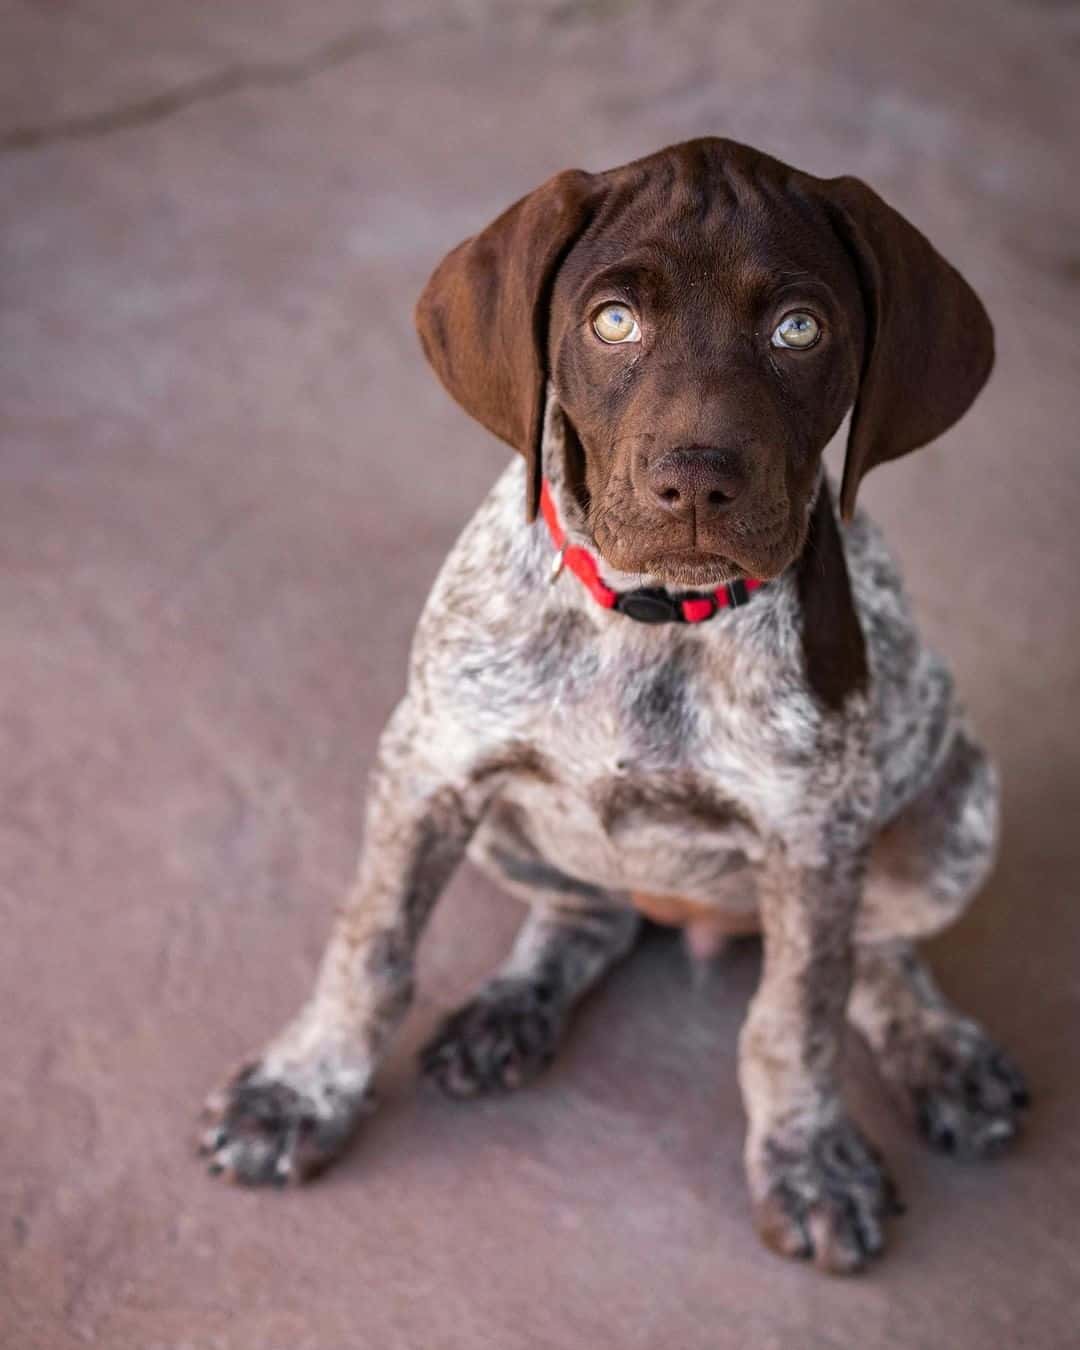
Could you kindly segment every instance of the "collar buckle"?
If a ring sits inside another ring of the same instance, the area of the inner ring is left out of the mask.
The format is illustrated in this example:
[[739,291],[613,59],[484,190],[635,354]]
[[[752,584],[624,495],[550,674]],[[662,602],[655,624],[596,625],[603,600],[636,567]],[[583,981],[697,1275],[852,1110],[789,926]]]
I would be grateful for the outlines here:
[[633,591],[618,593],[614,608],[619,612],[639,622],[650,624],[658,624],[685,621],[679,602],[666,591],[656,588],[641,588]]

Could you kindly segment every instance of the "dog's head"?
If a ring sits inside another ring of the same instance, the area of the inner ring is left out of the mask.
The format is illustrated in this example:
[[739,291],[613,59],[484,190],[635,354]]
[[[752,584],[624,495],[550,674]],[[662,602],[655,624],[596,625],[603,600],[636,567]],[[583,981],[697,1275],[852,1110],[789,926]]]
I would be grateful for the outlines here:
[[526,455],[529,519],[535,517],[541,480],[540,441],[549,380],[566,417],[571,443],[568,470],[598,551],[613,567],[685,586],[715,585],[740,574],[773,577],[802,551],[822,450],[853,405],[841,495],[842,511],[849,516],[864,472],[933,440],[962,415],[987,379],[993,360],[992,325],[973,290],[912,225],[855,178],[816,179],[731,140],[702,138],[606,173],[565,172],[550,180],[444,258],[419,300],[417,322],[425,353],[453,397],[477,420]]

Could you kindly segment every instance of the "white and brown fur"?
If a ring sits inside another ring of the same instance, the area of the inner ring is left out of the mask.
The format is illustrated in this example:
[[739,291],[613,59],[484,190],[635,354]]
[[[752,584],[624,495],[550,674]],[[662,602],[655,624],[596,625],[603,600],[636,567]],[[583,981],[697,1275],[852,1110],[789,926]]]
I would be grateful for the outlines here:
[[[643,912],[685,919],[706,946],[710,931],[761,929],[764,970],[740,1040],[740,1078],[748,1119],[746,1165],[760,1232],[773,1247],[835,1271],[856,1270],[883,1247],[885,1219],[898,1208],[884,1164],[848,1117],[836,1081],[848,1022],[866,1039],[882,1072],[933,1144],[961,1154],[991,1154],[1013,1137],[1028,1097],[1018,1071],[977,1024],[947,1003],[913,946],[953,922],[971,901],[993,862],[998,826],[997,775],[966,721],[945,665],[919,640],[896,568],[875,526],[859,511],[841,533],[852,599],[865,641],[866,679],[832,701],[808,680],[801,571],[790,566],[741,607],[698,625],[648,626],[601,608],[569,572],[551,581],[554,548],[543,522],[521,525],[526,468],[517,460],[502,475],[446,560],[417,627],[405,696],[385,730],[371,783],[363,858],[306,1007],[211,1103],[202,1145],[214,1170],[242,1182],[283,1184],[318,1172],[344,1147],[371,1101],[371,1082],[411,1001],[415,946],[440,891],[466,854],[531,909],[505,965],[439,1032],[423,1054],[424,1069],[448,1092],[463,1096],[521,1086],[551,1061],[577,1002],[634,945]],[[571,540],[593,547],[586,517],[567,479],[567,440],[560,402],[548,388],[541,462]],[[663,582],[602,565],[607,582],[616,590]],[[822,471],[806,511],[829,507],[832,490]]]

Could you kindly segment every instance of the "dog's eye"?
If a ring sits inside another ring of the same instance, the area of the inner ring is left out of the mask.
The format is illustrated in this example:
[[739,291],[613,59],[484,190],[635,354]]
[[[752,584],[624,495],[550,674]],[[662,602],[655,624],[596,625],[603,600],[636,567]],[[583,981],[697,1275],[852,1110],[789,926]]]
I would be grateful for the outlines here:
[[818,341],[821,331],[818,321],[809,313],[801,312],[792,312],[784,317],[773,333],[771,339],[772,346],[793,349],[805,349],[811,347]]
[[641,329],[633,312],[629,307],[619,304],[609,304],[600,309],[593,317],[592,322],[593,330],[604,343],[617,344],[640,341]]

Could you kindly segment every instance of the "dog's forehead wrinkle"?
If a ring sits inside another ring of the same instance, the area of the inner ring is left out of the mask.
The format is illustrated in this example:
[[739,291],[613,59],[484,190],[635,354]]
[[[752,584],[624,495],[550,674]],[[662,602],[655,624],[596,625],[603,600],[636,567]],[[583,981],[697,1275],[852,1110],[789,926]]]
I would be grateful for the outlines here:
[[703,240],[700,229],[684,236],[671,229],[646,240],[634,240],[628,252],[619,255],[612,240],[600,256],[583,256],[577,264],[586,268],[577,285],[575,301],[581,307],[606,292],[625,295],[631,302],[659,305],[662,310],[713,308],[742,313],[747,307],[769,302],[781,289],[804,286],[828,299],[835,287],[835,261],[824,248],[814,248],[805,236],[801,239],[744,236],[727,229]]

